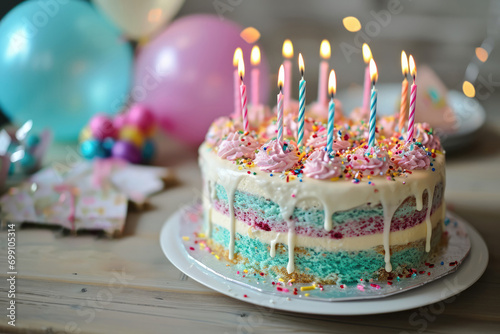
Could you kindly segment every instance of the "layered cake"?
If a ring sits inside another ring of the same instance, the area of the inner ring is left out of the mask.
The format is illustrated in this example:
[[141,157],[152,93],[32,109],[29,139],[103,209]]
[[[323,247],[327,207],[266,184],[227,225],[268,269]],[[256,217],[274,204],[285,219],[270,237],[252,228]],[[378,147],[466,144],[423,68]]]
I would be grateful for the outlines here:
[[199,162],[203,177],[203,206],[206,234],[212,251],[241,270],[245,269],[296,282],[315,282],[330,284],[373,278],[381,278],[410,270],[422,264],[440,241],[445,211],[443,196],[445,185],[445,159],[439,140],[427,124],[416,124],[414,139],[407,141],[391,127],[391,119],[378,118],[375,146],[367,146],[367,124],[342,117],[336,123],[333,150],[326,150],[327,138],[326,124],[320,121],[305,118],[305,145],[297,145],[295,131],[297,118],[290,114],[284,116],[284,140],[280,143],[276,138],[276,117],[266,115],[265,121],[252,126],[248,134],[243,132],[240,118],[221,117],[212,124],[204,142],[199,149]]

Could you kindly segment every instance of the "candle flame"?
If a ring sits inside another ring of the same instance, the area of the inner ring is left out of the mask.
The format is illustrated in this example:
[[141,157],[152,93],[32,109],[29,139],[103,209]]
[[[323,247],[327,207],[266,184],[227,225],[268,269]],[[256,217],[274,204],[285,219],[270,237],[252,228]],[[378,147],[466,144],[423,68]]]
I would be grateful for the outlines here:
[[260,49],[258,46],[254,46],[252,49],[251,54],[251,64],[254,66],[256,66],[260,64],[260,57],[261,59]]
[[245,73],[245,67],[243,58],[240,58],[238,62],[238,73],[242,81],[244,81],[243,80]]
[[405,51],[402,51],[401,55],[401,59],[402,73],[405,78],[408,74],[408,59],[406,54]]
[[363,43],[362,47],[362,51],[363,57],[365,64],[369,64],[369,63],[372,58],[372,53],[370,47],[365,43]]
[[375,84],[378,79],[378,72],[377,67],[375,62],[372,57],[372,59],[370,59],[369,67],[370,69],[370,75],[372,83]]
[[412,55],[409,56],[410,70],[411,74],[413,78],[413,80],[415,80],[417,71],[414,59]]
[[282,63],[279,69],[278,80],[278,87],[280,91],[282,91],[284,84],[284,67]]
[[300,70],[302,76],[304,75],[305,67],[303,57],[301,53],[299,53],[298,62],[299,66],[299,70]]
[[293,45],[291,41],[288,39],[286,39],[283,44],[282,51],[283,57],[288,58],[292,58],[294,53],[293,49]]
[[336,92],[336,75],[334,70],[332,69],[329,76],[328,85],[328,92],[331,97],[332,98],[333,98]]
[[238,67],[239,60],[244,58],[243,57],[242,49],[238,47],[235,51],[233,57],[233,65],[234,67]]
[[325,39],[325,40],[322,41],[320,47],[320,57],[323,59],[329,59],[331,56],[331,47],[329,41]]

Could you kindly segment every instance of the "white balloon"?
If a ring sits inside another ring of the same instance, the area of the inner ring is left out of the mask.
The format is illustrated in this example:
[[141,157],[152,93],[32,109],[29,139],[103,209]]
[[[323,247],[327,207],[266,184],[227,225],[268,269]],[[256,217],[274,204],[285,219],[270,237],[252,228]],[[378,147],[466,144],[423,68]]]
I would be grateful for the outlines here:
[[151,35],[174,17],[182,6],[185,0],[93,0],[94,4],[111,19],[111,21],[121,29],[127,37],[136,40]]

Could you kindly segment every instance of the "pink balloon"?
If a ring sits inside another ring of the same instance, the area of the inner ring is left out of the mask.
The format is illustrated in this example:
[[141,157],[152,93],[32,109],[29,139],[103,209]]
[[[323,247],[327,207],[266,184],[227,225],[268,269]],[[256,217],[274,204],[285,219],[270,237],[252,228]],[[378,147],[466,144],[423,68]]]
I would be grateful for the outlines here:
[[[178,19],[139,52],[135,68],[135,83],[131,94],[135,101],[148,107],[155,115],[160,125],[166,132],[190,145],[196,146],[202,142],[210,124],[216,117],[231,114],[234,106],[233,77],[233,55],[236,48],[241,47],[243,51],[246,71],[245,82],[250,98],[251,82],[251,71],[250,56],[252,45],[247,43],[240,37],[241,27],[234,23],[211,15],[193,15]],[[264,53],[261,47],[260,82],[260,103],[267,103],[269,95],[269,67]]]

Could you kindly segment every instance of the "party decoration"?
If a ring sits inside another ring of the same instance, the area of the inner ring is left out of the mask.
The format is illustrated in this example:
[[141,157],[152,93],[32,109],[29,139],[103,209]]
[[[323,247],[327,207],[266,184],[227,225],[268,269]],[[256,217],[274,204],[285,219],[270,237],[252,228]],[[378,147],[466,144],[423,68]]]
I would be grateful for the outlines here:
[[404,125],[408,108],[408,82],[407,78],[408,72],[408,60],[405,51],[402,51],[401,58],[402,71],[403,77],[402,86],[401,99],[399,116],[398,125],[399,131],[402,135],[404,129]]
[[233,57],[233,66],[235,67],[233,76],[234,90],[234,108],[233,113],[237,116],[241,114],[241,94],[240,90],[241,80],[239,73],[239,63],[243,61],[243,55],[242,50],[239,46],[235,51]]
[[92,136],[98,140],[102,140],[109,137],[112,138],[116,138],[116,130],[114,127],[113,122],[108,116],[103,114],[100,114],[93,117],[89,125]]
[[156,127],[156,122],[155,117],[144,105],[138,104],[134,104],[131,108],[124,113],[117,115],[114,119],[107,115],[99,114],[93,117],[89,122],[89,126],[84,128],[81,133],[80,152],[87,159],[115,157],[135,164],[142,163],[149,163],[154,158],[155,148],[151,138],[154,134]]
[[366,114],[369,110],[370,96],[370,91],[372,80],[371,82],[370,71],[370,67],[369,65],[372,58],[372,55],[370,47],[365,42],[362,47],[362,49],[363,59],[366,65],[365,70],[364,82],[363,101],[362,112]]
[[284,74],[286,79],[284,83],[283,91],[284,99],[284,108],[288,110],[290,108],[291,94],[292,70],[292,64],[290,59],[293,58],[294,53],[293,46],[292,42],[288,39],[286,39],[283,44],[282,50],[282,54],[284,58],[283,63],[285,74]]
[[297,142],[299,146],[303,145],[304,126],[306,91],[306,81],[304,80],[304,76],[305,66],[302,54],[299,52],[299,68],[301,76],[299,83],[299,105],[298,128],[298,137]]
[[240,59],[238,65],[238,71],[240,78],[240,82],[241,82],[240,86],[241,106],[243,122],[243,126],[245,135],[247,135],[249,132],[248,114],[247,99],[246,86],[244,83],[245,68],[243,59]]
[[0,198],[3,219],[16,223],[28,222],[43,225],[59,225],[72,231],[85,230],[102,230],[110,236],[118,236],[122,233],[126,217],[128,200],[140,206],[146,202],[148,197],[164,188],[164,181],[173,177],[167,168],[131,165],[123,161],[109,159],[92,162],[80,162],[62,176],[53,166],[42,169],[20,185],[10,189],[5,195]]
[[0,184],[3,174],[4,168],[8,170],[8,174],[21,176],[32,173],[41,167],[42,160],[51,142],[52,138],[50,131],[46,130],[39,134],[33,132],[33,122],[30,120],[14,131],[2,129],[0,132],[0,155],[2,162],[0,169]]
[[376,65],[372,57],[369,64],[370,72],[370,76],[372,84],[371,96],[370,101],[370,109],[369,128],[369,132],[368,147],[371,148],[375,145],[376,119],[377,103],[377,91],[375,86],[378,79],[378,73]]
[[82,1],[69,0],[63,2],[54,1],[45,6],[40,5],[38,1],[26,1],[16,7],[4,17],[0,26],[0,104],[7,115],[13,121],[21,124],[31,118],[36,131],[46,128],[53,130],[56,139],[65,140],[76,139],[79,131],[89,117],[102,110],[116,111],[121,108],[130,85],[132,61],[133,57],[130,45],[122,39],[116,29],[89,4]]
[[119,140],[121,141],[117,141],[112,150],[112,157],[119,158],[128,161],[132,163],[140,163],[142,155],[140,150],[131,142],[125,141]]
[[327,103],[327,85],[329,65],[328,62],[331,56],[331,48],[330,44],[328,40],[322,40],[320,47],[320,54],[321,60],[319,69],[318,84],[318,96],[317,101],[321,106],[325,106]]
[[184,0],[93,0],[94,4],[118,27],[122,30],[127,37],[135,40],[149,36],[156,32],[174,17],[183,5]]
[[260,63],[260,50],[259,46],[255,45],[252,49],[251,54],[251,64],[253,67],[251,73],[251,79],[252,83],[251,92],[251,103],[253,106],[257,106],[260,104],[259,97],[259,86],[260,70],[258,67]]
[[277,111],[278,135],[277,140],[280,145],[282,145],[283,141],[283,128],[284,106],[284,96],[283,89],[285,80],[284,73],[284,68],[283,64],[282,64],[279,69],[278,80],[278,87],[279,91],[277,97]]
[[[250,63],[251,46],[240,37],[241,27],[228,20],[221,21],[216,15],[191,15],[177,20],[141,50],[138,56],[135,69],[135,87],[132,91],[132,97],[138,102],[150,108],[164,131],[190,145],[195,146],[202,142],[206,131],[214,118],[232,113],[234,108],[233,81],[234,70],[232,59],[234,51],[237,47],[241,47],[245,62]],[[269,72],[265,54],[261,51],[259,88],[261,101],[267,101],[269,96]]]
[[330,97],[328,117],[328,122],[327,126],[328,130],[327,141],[327,152],[331,152],[333,149],[334,129],[334,125],[335,105],[334,98],[336,91],[336,75],[334,70],[332,69],[329,76],[328,87],[328,92]]
[[415,119],[416,96],[417,96],[416,73],[416,67],[413,56],[410,54],[409,61],[410,67],[410,71],[413,81],[411,88],[410,99],[409,114],[407,134],[407,142],[411,142],[413,140],[415,127],[414,125]]

